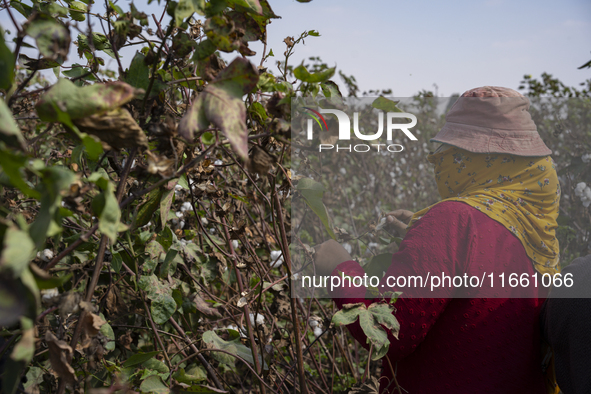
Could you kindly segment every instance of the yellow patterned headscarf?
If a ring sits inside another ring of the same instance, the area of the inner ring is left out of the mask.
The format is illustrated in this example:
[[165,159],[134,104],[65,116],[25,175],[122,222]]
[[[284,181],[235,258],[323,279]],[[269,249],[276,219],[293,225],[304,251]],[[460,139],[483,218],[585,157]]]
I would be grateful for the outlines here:
[[[553,160],[550,156],[542,157],[523,157],[506,154],[490,154],[474,153],[454,147],[447,150],[429,155],[428,160],[435,166],[434,170],[439,192],[443,201],[461,201],[479,210],[511,231],[522,243],[536,270],[542,274],[546,273],[553,274],[558,272],[559,256],[559,247],[555,232],[559,210],[559,201],[561,192]],[[415,213],[411,220],[410,225],[423,216],[432,206]]]

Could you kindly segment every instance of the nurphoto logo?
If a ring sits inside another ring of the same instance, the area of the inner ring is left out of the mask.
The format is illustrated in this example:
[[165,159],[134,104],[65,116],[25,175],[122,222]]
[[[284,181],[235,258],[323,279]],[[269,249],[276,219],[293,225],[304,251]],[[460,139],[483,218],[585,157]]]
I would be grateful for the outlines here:
[[[335,115],[338,121],[338,141],[351,141],[351,121],[349,115],[343,111],[336,109],[328,109],[320,108],[314,109],[307,106],[303,108],[308,116],[310,117],[307,121],[307,140],[314,140],[314,134],[313,130],[315,122],[322,131],[328,132],[330,131],[326,120],[322,114],[330,114]],[[417,117],[411,113],[399,112],[386,112],[386,137],[387,141],[392,141],[394,130],[401,130],[407,138],[413,141],[418,140],[409,129],[417,125]],[[368,152],[374,147],[378,152],[386,150],[393,153],[400,152],[404,150],[403,146],[399,144],[386,144],[382,143],[366,144],[366,143],[350,145],[319,143],[319,152],[331,150],[338,152],[357,152],[361,153]],[[359,112],[353,112],[353,126],[354,138],[365,141],[376,141],[382,137],[384,130],[384,112],[378,112],[377,132],[370,134],[366,134],[362,133],[359,123]],[[397,123],[397,119],[411,119],[410,123]]]

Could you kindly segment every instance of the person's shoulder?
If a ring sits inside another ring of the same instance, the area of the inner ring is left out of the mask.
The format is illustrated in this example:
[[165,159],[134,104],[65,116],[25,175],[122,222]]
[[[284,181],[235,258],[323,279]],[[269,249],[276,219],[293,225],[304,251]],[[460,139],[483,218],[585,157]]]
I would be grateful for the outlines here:
[[478,210],[465,203],[458,201],[443,201],[438,203],[431,207],[424,217],[434,217],[444,216],[447,220],[455,217],[459,218],[461,217],[465,218],[475,213],[479,213]]

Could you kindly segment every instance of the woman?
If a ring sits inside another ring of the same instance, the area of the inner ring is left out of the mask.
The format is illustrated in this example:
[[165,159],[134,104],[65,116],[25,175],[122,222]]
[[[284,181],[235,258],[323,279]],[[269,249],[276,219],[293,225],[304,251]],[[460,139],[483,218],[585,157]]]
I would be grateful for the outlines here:
[[[401,325],[398,340],[389,334],[390,348],[382,366],[381,393],[399,393],[391,375],[395,374],[402,393],[546,393],[542,364],[539,312],[547,291],[541,284],[541,274],[555,274],[558,263],[558,244],[555,235],[560,189],[550,151],[540,138],[528,112],[529,100],[511,89],[492,87],[472,89],[462,95],[447,114],[445,125],[432,141],[444,144],[427,158],[434,166],[435,176],[442,201],[413,215],[406,210],[389,213],[389,221],[404,232],[411,219],[403,241],[380,285],[381,290],[402,291],[404,296],[396,302],[396,317]],[[494,283],[485,282],[483,287],[440,287],[434,298],[426,297],[424,289],[387,287],[385,280],[389,277],[419,275],[423,277],[442,275],[493,276]],[[364,276],[363,268],[336,242],[331,241],[318,246],[315,257],[317,274]],[[365,288],[343,288],[336,289],[332,295],[339,308],[348,303],[364,302],[368,305],[374,301],[365,299]],[[508,286],[509,274],[526,275],[530,280],[529,286]],[[358,323],[347,326],[355,338],[367,349],[366,338]],[[504,287],[501,287],[500,274],[504,274]]]

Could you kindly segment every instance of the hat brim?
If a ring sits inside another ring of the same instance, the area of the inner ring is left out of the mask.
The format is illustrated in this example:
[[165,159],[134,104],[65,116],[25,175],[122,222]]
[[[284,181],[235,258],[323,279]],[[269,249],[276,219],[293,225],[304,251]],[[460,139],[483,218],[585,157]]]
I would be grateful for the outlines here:
[[447,121],[437,135],[429,141],[448,144],[474,153],[504,153],[519,156],[538,157],[551,155],[552,151],[546,146],[536,130],[527,130],[513,131],[494,129],[471,125],[456,123]]

